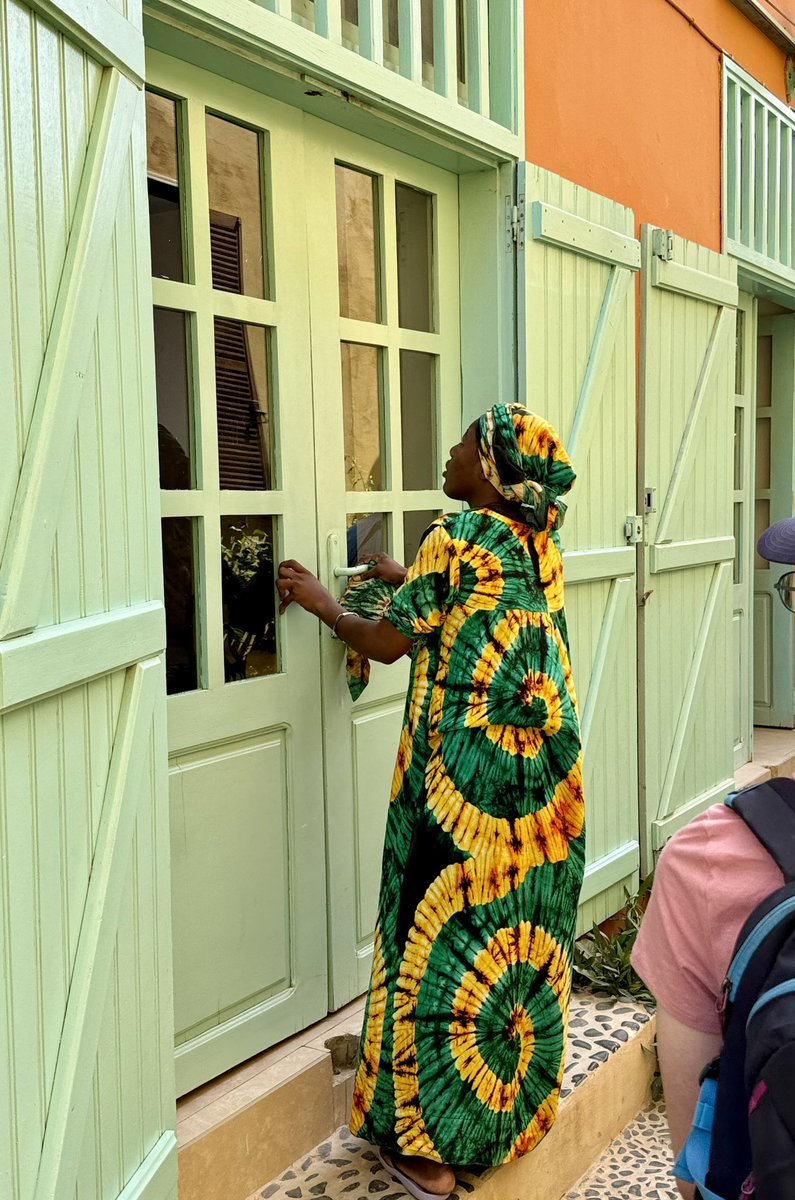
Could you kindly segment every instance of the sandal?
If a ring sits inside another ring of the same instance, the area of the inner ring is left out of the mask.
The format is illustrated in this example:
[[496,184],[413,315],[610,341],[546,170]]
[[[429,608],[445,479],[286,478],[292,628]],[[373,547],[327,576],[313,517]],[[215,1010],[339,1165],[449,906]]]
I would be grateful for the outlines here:
[[438,1193],[426,1191],[415,1181],[395,1164],[381,1148],[377,1148],[378,1157],[382,1165],[403,1188],[416,1200],[446,1200],[453,1194],[453,1190],[447,1193]]

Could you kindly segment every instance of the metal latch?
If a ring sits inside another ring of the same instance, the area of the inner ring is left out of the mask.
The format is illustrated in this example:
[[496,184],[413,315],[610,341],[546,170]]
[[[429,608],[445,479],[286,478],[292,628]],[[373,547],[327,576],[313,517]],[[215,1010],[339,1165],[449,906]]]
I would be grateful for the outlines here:
[[506,250],[511,250],[514,245],[520,250],[524,249],[525,229],[525,196],[520,196],[515,204],[510,196],[505,196],[505,216]]
[[647,487],[644,492],[644,505],[646,515],[656,513],[656,488],[652,487]]
[[638,515],[631,515],[626,519],[625,526],[625,537],[628,544],[633,545],[643,544],[644,538],[644,520],[642,516]]
[[674,256],[674,235],[672,230],[656,228],[652,234],[652,253],[663,261],[671,261]]

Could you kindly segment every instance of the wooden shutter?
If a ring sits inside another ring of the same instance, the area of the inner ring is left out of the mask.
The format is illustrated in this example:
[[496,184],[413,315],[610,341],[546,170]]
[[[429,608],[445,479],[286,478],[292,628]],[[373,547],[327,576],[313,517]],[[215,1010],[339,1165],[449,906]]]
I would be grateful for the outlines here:
[[660,230],[643,227],[642,322],[641,466],[645,488],[654,489],[653,511],[647,515],[641,588],[646,601],[641,610],[641,788],[648,859],[681,826],[733,787],[733,698],[735,682],[732,587],[734,558],[733,514],[735,311],[738,300],[735,264],[727,257]]
[[[270,487],[264,451],[263,432],[268,413],[260,404],[251,362],[245,325],[240,321],[215,318],[215,360],[220,486],[228,490],[255,490]],[[212,211],[210,225],[211,261],[213,288],[239,293],[243,290],[240,226],[240,219]]]
[[632,211],[529,164],[519,165],[519,205],[524,205],[525,229],[519,244],[519,395],[528,406],[548,417],[558,427],[579,474],[562,534],[565,555],[566,607],[582,721],[588,824],[588,862],[582,897],[581,922],[589,924],[613,913],[623,904],[623,886],[636,880],[639,857],[637,791],[635,627],[636,552],[625,540],[625,523],[635,506],[635,273],[641,264]]
[[144,47],[137,5],[130,21],[105,0],[88,5],[4,3],[0,72],[5,80],[0,163],[4,201],[0,229],[2,428],[0,443],[0,807],[4,887],[0,967],[6,988],[0,1067],[4,1079],[0,1121],[0,1189],[5,1195],[38,1200],[177,1195],[170,979],[171,961],[165,779],[162,580],[159,562],[157,460],[145,180],[142,172]]

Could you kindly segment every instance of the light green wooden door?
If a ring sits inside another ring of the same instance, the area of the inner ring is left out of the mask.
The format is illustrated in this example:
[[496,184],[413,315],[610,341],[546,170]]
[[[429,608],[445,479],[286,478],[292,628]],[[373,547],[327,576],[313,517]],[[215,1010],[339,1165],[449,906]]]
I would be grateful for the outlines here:
[[[448,449],[461,435],[458,263],[458,177],[307,117],[304,167],[312,183],[308,212],[319,554],[322,578],[338,595],[346,582],[334,572],[352,568],[378,549],[410,563],[429,522],[452,506],[441,490],[441,472]],[[408,662],[373,666],[370,683],[361,698],[352,705],[344,677],[344,647],[323,628],[321,638],[331,952],[331,1004],[336,1008],[368,987],[385,824],[408,679]],[[291,612],[290,618],[307,636],[305,615]]]
[[[755,541],[771,523],[792,516],[795,491],[795,314],[761,318],[758,323],[756,401]],[[776,594],[775,583],[788,569],[788,565],[768,563],[755,552],[753,581],[754,601],[754,720],[757,725],[788,728],[795,727],[793,667],[793,619]]]
[[524,208],[524,231],[519,238],[519,399],[557,425],[579,474],[562,534],[565,555],[566,607],[583,730],[587,823],[588,862],[582,897],[581,924],[602,920],[624,904],[623,888],[637,880],[639,856],[637,793],[635,548],[626,543],[626,518],[635,511],[635,273],[640,267],[640,247],[635,238],[632,211],[531,165],[519,165],[519,206]]
[[647,599],[641,610],[641,801],[645,819],[647,861],[677,829],[733,787],[735,654],[732,630],[734,555],[733,519],[734,459],[736,265],[728,258],[663,231],[643,227],[640,465],[644,487],[654,491],[653,511],[647,514],[641,593]]
[[153,435],[150,289],[146,259],[146,201],[140,167],[144,131],[143,54],[140,4],[31,5],[4,0],[0,4],[0,381],[0,829],[3,1009],[0,1038],[0,1193],[9,1200],[105,1200],[121,1197],[176,1198],[176,1150],[171,1015],[162,584],[158,549],[156,451]]
[[326,1014],[325,846],[318,638],[307,620],[277,617],[273,566],[286,555],[317,567],[308,291],[302,113],[154,53],[148,61],[148,158],[167,621],[174,935],[174,982],[178,1093],[183,1093]]
[[734,702],[734,765],[736,769],[751,761],[753,754],[752,653],[753,644],[754,514],[755,379],[756,359],[756,301],[751,295],[740,292],[736,319],[736,344],[734,381],[733,528],[735,547],[733,578],[733,646],[735,673]]

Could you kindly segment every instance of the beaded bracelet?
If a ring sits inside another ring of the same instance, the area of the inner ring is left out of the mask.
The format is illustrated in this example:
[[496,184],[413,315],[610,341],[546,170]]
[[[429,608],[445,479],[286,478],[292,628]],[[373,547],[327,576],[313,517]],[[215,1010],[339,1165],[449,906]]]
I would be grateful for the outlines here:
[[338,615],[331,628],[331,634],[333,638],[340,640],[337,633],[337,626],[343,617],[355,615],[355,614],[348,610],[343,610]]

